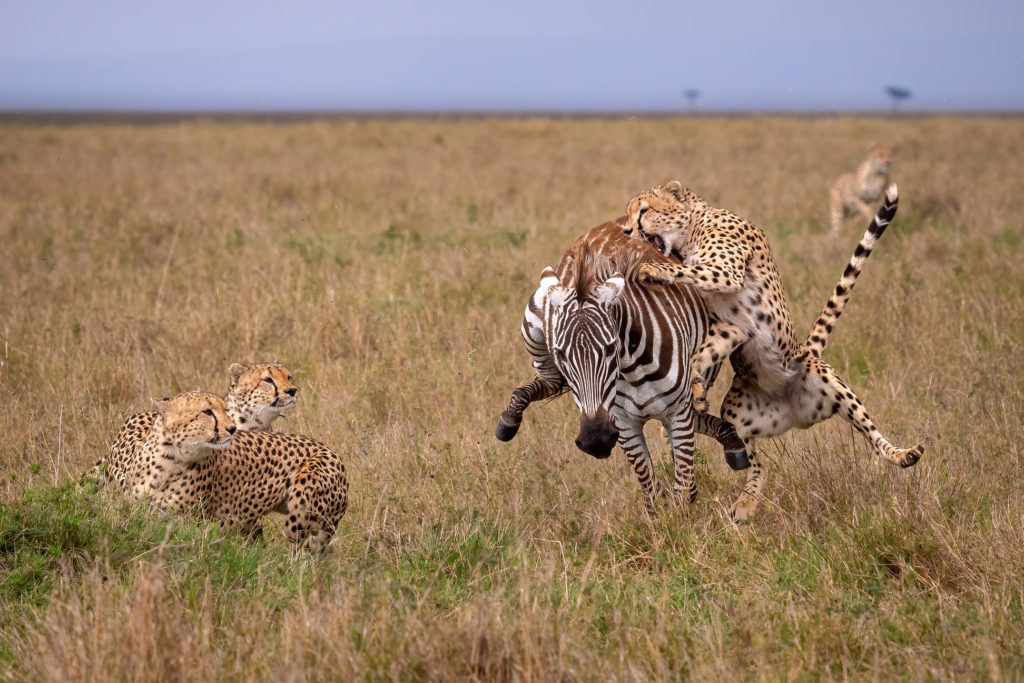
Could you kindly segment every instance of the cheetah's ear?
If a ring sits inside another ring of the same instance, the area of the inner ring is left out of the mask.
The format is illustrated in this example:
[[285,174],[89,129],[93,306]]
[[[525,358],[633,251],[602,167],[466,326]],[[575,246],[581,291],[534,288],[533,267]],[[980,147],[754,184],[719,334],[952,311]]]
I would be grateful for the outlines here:
[[242,365],[237,363],[233,363],[229,368],[230,382],[230,386],[233,388],[246,368]]
[[150,400],[152,404],[156,407],[158,411],[162,412],[166,408],[172,398],[168,397],[157,398],[151,397]]
[[678,180],[673,180],[663,185],[660,189],[675,197],[677,200],[682,201],[684,197],[682,184]]

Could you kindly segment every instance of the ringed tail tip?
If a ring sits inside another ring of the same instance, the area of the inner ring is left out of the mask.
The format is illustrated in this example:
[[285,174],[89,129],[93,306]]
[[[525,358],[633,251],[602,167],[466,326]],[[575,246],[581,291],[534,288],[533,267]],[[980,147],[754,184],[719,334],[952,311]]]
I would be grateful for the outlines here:
[[887,203],[892,203],[897,201],[899,193],[897,185],[895,183],[891,183],[886,190],[886,199]]

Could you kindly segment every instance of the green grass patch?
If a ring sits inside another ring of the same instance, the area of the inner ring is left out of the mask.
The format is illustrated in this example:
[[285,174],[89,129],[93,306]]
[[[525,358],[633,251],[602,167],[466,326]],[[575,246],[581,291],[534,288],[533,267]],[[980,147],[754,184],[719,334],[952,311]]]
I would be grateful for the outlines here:
[[[116,494],[97,490],[96,481],[87,479],[81,484],[69,482],[57,487],[29,489],[21,498],[0,505],[0,615],[8,623],[23,623],[47,605],[58,583],[74,583],[87,567],[97,567],[112,579],[130,584],[140,565],[159,559],[164,565],[176,592],[194,603],[211,585],[222,610],[228,614],[235,603],[259,601],[275,611],[283,608],[300,592],[323,578],[318,570],[325,560],[297,553],[284,542],[250,542],[238,534],[222,532],[217,524],[150,513],[145,504],[128,501]],[[11,660],[9,644],[0,639],[0,658]],[[310,562],[314,571],[299,572],[296,562]]]

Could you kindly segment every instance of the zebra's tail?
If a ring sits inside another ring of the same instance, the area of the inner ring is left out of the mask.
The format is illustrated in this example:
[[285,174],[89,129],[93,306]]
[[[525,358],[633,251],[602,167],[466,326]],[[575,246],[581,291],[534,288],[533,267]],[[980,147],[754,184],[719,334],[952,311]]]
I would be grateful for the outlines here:
[[898,205],[898,187],[892,183],[886,190],[884,202],[864,233],[832,294],[812,329],[804,346],[804,350],[814,356],[820,358],[827,344],[834,326],[850,297],[851,291],[866,261],[877,242],[896,213]]

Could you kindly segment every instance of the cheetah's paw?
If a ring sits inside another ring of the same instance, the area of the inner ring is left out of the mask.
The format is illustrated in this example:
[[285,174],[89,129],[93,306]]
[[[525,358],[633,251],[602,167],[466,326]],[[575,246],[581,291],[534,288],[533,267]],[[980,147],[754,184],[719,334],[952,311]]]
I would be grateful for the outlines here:
[[751,518],[756,510],[758,502],[756,498],[746,493],[742,493],[730,509],[730,519],[734,522],[740,522],[745,521]]
[[652,264],[642,264],[638,273],[638,279],[641,283],[648,284],[655,284],[659,285],[672,284],[674,280],[671,274],[666,272],[662,269]]
[[910,449],[900,449],[897,453],[897,464],[903,468],[908,468],[914,466],[920,459],[924,451],[924,446],[920,444]]

